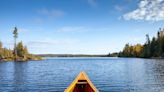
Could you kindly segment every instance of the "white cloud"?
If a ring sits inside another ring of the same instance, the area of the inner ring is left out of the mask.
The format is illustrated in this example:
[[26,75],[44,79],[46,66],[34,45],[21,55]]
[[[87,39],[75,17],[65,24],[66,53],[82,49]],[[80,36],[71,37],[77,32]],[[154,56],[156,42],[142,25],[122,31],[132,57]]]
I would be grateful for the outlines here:
[[36,18],[32,21],[36,24],[40,24],[44,23],[43,19],[41,18]]
[[30,52],[39,54],[42,53],[58,53],[62,51],[64,52],[65,51],[69,49],[74,46],[74,45],[78,43],[78,40],[76,39],[69,38],[59,39],[47,38],[43,38],[43,39],[32,41],[30,41],[26,42],[27,46],[28,47]]
[[18,32],[29,32],[31,30],[28,29],[20,28],[19,27]]
[[124,7],[117,5],[113,7],[116,8],[114,9],[120,12],[122,12],[124,9]]
[[87,0],[89,5],[93,6],[93,7],[97,6],[97,0]]
[[41,9],[37,12],[44,15],[45,15],[49,17],[60,17],[64,15],[65,13],[63,11],[55,9],[49,10],[45,8]]
[[30,28],[23,28],[17,27],[18,29],[18,33],[28,33],[32,32],[36,31],[34,32],[38,31],[41,32],[39,31],[43,31],[43,29],[38,27],[35,28],[35,30]]
[[80,27],[67,26],[65,27],[63,27],[57,30],[59,32],[81,32],[89,30],[88,29],[84,27],[78,26]]
[[32,41],[28,41],[26,44],[31,47],[41,47],[39,46],[46,47],[50,47],[53,46],[51,47],[56,46],[69,45],[71,45],[77,42],[79,42],[75,39],[66,38],[64,39],[57,39],[47,38],[43,38],[43,39]]
[[154,21],[159,21],[164,20],[164,0],[141,0],[139,4],[137,9],[124,15],[123,16],[124,19],[129,20],[139,20]]
[[50,46],[57,45],[66,45],[67,43],[67,45],[71,44],[75,42],[74,40],[65,39],[59,40],[49,39],[45,40],[47,39],[44,39],[40,41],[31,41],[27,42],[27,45],[34,46],[34,47],[37,46],[48,46],[52,45]]
[[101,27],[97,27],[93,28],[82,26],[65,26],[60,28],[59,29],[58,27],[57,32],[71,32],[69,33],[74,32],[91,32],[102,31],[100,32],[104,31],[108,31],[111,29],[109,28],[102,27],[101,29]]

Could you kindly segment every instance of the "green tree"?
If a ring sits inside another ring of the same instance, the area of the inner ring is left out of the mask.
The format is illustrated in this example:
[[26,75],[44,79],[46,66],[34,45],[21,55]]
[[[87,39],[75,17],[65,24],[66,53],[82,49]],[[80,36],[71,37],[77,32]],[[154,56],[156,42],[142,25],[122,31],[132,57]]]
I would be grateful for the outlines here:
[[17,61],[17,46],[16,48],[17,44],[16,40],[18,37],[18,31],[16,27],[15,28],[13,32],[14,36],[13,35],[14,39],[14,53],[15,61]]
[[30,54],[28,52],[27,46],[24,46],[24,54],[26,55]]
[[0,59],[3,58],[3,53],[2,42],[0,42]]
[[123,50],[122,55],[128,57],[130,56],[130,49],[128,48],[130,48],[129,44],[126,44]]
[[160,56],[162,53],[162,39],[160,35],[161,28],[160,28],[157,34],[157,49],[158,47],[157,52],[157,56]]
[[132,56],[136,57],[140,57],[141,52],[143,48],[144,47],[140,44],[136,44],[138,45],[133,46],[134,55]]
[[22,41],[18,43],[16,48],[17,50],[17,55],[20,57],[24,57],[25,54],[23,45]]
[[153,57],[157,57],[158,56],[158,52],[157,52],[159,48],[158,47],[158,43],[155,37],[153,37],[151,43],[150,50],[152,58]]
[[164,36],[162,36],[161,39],[161,46],[160,49],[161,47],[160,51],[161,49],[160,53],[161,52],[160,56],[164,57]]
[[150,48],[151,50],[150,45],[150,39],[148,33],[146,36],[146,42],[144,46],[143,55],[143,57],[148,58],[149,58],[151,54],[150,53]]

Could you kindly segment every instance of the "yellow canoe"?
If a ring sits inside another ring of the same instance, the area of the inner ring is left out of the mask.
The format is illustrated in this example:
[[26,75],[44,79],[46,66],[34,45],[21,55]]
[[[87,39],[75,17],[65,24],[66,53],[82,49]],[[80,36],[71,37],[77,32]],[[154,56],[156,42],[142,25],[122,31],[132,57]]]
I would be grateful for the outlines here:
[[99,92],[97,89],[90,80],[85,72],[83,71],[84,72],[80,72],[79,74],[75,79],[70,85],[71,86],[67,86],[69,87],[63,92]]

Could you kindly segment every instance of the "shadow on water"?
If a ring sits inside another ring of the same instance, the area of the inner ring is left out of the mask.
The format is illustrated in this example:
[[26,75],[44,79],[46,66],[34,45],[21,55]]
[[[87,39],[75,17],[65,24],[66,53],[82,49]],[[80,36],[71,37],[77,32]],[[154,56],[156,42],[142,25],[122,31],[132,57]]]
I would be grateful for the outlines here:
[[0,62],[0,91],[3,92],[10,91],[14,91],[12,90],[13,86],[12,84],[13,80],[13,63],[9,62]]
[[153,60],[149,60],[148,62],[145,62],[145,67],[147,67],[146,70],[146,74],[145,78],[147,82],[145,88],[146,88],[152,91],[157,92],[164,92],[164,60],[162,59],[151,59]]
[[13,75],[13,90],[17,92],[24,92],[28,90],[28,84],[27,86],[28,82],[27,80],[28,80],[27,76],[28,62],[13,62],[13,69],[14,67],[13,72],[14,72]]

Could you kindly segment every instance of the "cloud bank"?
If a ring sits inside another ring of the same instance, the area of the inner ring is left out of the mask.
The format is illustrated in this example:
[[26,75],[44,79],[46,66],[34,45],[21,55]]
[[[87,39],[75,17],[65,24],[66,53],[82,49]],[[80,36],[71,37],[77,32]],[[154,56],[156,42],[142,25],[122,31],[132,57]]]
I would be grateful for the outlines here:
[[132,11],[132,12],[127,13],[124,15],[123,16],[124,19],[127,20],[138,20],[153,21],[160,21],[164,20],[164,0],[141,0],[139,4],[137,9]]

